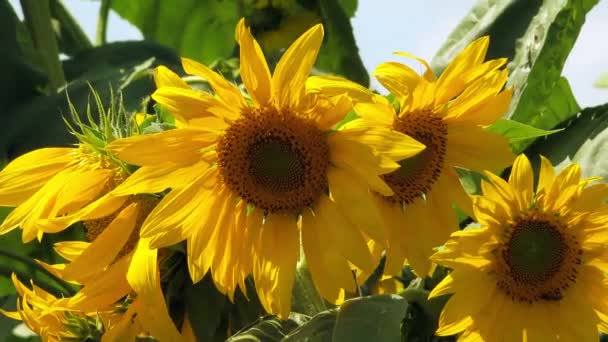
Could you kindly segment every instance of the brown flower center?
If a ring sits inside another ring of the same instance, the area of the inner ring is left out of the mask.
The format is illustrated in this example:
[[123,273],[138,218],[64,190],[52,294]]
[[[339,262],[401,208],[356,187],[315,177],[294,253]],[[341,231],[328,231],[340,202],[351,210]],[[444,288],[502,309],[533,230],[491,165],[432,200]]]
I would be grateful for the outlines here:
[[393,172],[382,177],[394,192],[394,196],[386,197],[390,201],[409,204],[424,193],[428,193],[440,176],[443,169],[447,145],[447,135],[448,131],[447,124],[439,117],[429,112],[417,112],[404,114],[393,122],[393,129],[410,136],[425,145],[426,149],[413,157],[400,162],[401,167]]
[[320,194],[327,189],[326,171],[329,164],[329,148],[324,134],[313,121],[287,113],[281,113],[271,107],[263,108],[249,109],[227,129],[217,143],[218,165],[221,177],[227,187],[248,202],[268,212],[294,212],[313,204]]
[[562,299],[565,291],[576,281],[582,253],[577,237],[570,233],[558,217],[552,216],[532,210],[507,228],[502,242],[496,252],[497,267],[496,271],[498,287],[515,301],[524,302],[553,301]]

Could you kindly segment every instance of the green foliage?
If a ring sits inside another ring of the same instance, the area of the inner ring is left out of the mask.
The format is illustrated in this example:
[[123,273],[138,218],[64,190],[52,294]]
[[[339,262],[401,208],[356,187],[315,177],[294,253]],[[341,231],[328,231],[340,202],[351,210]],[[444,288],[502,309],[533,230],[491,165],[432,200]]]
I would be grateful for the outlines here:
[[211,0],[207,1],[191,0],[182,0],[169,2],[160,0],[134,0],[132,1],[112,1],[112,8],[121,16],[140,29],[145,39],[153,40],[178,51],[182,56],[192,58],[207,63],[213,62],[216,58],[229,57],[232,53],[235,45],[234,36],[234,28],[240,17],[239,12],[238,1]]
[[451,60],[471,42],[476,38],[486,35],[492,37],[488,53],[488,58],[497,58],[504,57],[512,59],[515,54],[516,42],[527,30],[533,17],[537,14],[543,2],[542,0],[478,0],[471,10],[452,32],[434,57],[431,64],[434,70],[438,72],[444,69]]
[[[86,113],[88,105],[93,99],[90,95],[90,87],[97,89],[105,106],[109,106],[111,93],[126,92],[130,95],[125,97],[124,106],[129,111],[138,110],[142,102],[154,89],[150,73],[152,67],[161,63],[177,70],[179,61],[177,56],[169,50],[151,42],[120,42],[84,51],[64,63],[64,68],[70,83],[64,91],[34,97],[8,113],[5,122],[0,128],[0,151],[4,150],[9,157],[14,157],[35,148],[52,145],[65,145],[76,141],[65,128],[62,116],[69,116],[70,111],[66,94],[68,94],[78,113]],[[93,116],[98,115],[93,105]]]
[[608,152],[606,149],[608,142],[608,103],[600,106],[584,109],[574,118],[563,123],[558,126],[562,131],[538,141],[529,149],[528,154],[533,155],[540,154],[545,156],[561,168],[565,167],[572,161],[578,162],[581,166],[585,176],[602,176],[608,179]]
[[[323,72],[333,73],[345,76],[364,85],[369,85],[369,76],[360,58],[353,34],[350,19],[356,11],[357,1],[349,0],[307,1],[290,3],[289,7],[281,8],[270,7],[258,9],[254,7],[252,1],[226,1],[214,0],[208,1],[180,0],[176,2],[136,0],[132,1],[112,1],[113,9],[124,18],[140,29],[146,39],[153,40],[177,50],[183,56],[208,63],[234,55],[236,46],[234,38],[234,26],[242,16],[247,16],[253,31],[257,36],[270,32],[290,38],[295,34],[294,29],[303,31],[306,27],[287,28],[282,25],[303,13],[313,18],[317,15],[325,25],[326,37],[317,62],[317,68]],[[267,48],[267,52],[272,62],[277,52]],[[301,23],[309,28],[315,21]]]
[[596,81],[595,80],[594,86],[598,88],[608,88],[608,73],[604,73],[600,75]]
[[527,141],[539,137],[550,135],[560,131],[559,129],[555,130],[544,130],[512,120],[500,119],[487,128],[490,131],[505,136],[511,143],[513,151],[516,153],[523,151],[523,146],[526,146]]
[[356,342],[357,341],[401,341],[400,325],[405,316],[408,308],[408,304],[406,300],[399,296],[393,295],[379,295],[377,296],[355,298],[344,302],[339,309],[333,334],[333,341],[339,342],[346,341]]
[[[210,341],[216,335],[216,331],[219,327],[222,316],[220,313],[224,311],[228,303],[228,299],[217,290],[210,276],[207,277],[195,285],[189,284],[186,288],[184,295],[185,296],[186,310],[194,331],[197,340]],[[200,304],[205,302],[205,306]]]
[[570,105],[562,109],[550,105],[556,96],[572,98],[570,89],[561,74],[565,61],[573,46],[584,22],[586,13],[596,4],[598,0],[571,0],[567,1],[548,1],[544,3],[537,16],[533,19],[527,32],[522,38],[511,65],[512,72],[508,84],[516,89],[512,105],[513,110],[510,116],[511,119],[532,125],[539,128],[550,129],[568,117],[576,114],[578,106]]
[[326,36],[325,41],[319,55],[318,66],[321,70],[325,70],[342,75],[356,82],[365,86],[369,86],[369,76],[359,56],[358,48],[356,44],[348,12],[353,11],[340,6],[339,0],[320,0],[319,5],[321,16],[325,24]]

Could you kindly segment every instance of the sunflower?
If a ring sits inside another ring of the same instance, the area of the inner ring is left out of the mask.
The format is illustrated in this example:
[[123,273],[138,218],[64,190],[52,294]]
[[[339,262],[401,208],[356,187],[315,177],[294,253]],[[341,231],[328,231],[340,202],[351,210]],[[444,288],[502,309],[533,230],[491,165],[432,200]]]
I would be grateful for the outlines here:
[[272,76],[259,46],[241,19],[236,30],[236,38],[240,45],[241,76],[249,97],[245,97],[237,87],[205,66],[183,58],[185,72],[206,78],[213,89],[214,95],[183,87],[172,72],[156,78],[164,80],[152,97],[188,125],[177,129],[114,141],[108,148],[126,162],[143,166],[112,193],[119,195],[160,191],[165,181],[172,182],[172,189],[150,214],[141,229],[141,236],[149,239],[153,248],[174,244],[185,239],[187,243],[188,268],[193,281],[198,282],[210,269],[217,288],[232,298],[237,287],[245,291],[244,280],[249,274],[253,275],[259,297],[266,310],[286,318],[290,310],[291,292],[300,251],[300,236],[313,279],[321,294],[333,303],[343,297],[345,288],[354,292],[355,286],[349,263],[370,271],[375,266],[362,234],[378,237],[383,233],[374,226],[351,219],[349,207],[353,202],[370,203],[369,187],[387,196],[393,193],[379,176],[394,171],[399,165],[394,161],[417,154],[425,147],[413,139],[385,128],[356,127],[351,129],[334,129],[352,107],[347,95],[330,97],[308,93],[305,84],[323,39],[323,28],[318,24],[306,32],[289,47],[277,65]]
[[605,203],[608,193],[608,184],[590,184],[594,179],[581,179],[581,168],[574,163],[556,175],[550,162],[542,157],[537,189],[533,191],[534,178],[530,162],[523,154],[515,160],[508,182],[487,171],[487,181],[482,182],[483,195],[473,197],[474,217],[483,227],[456,232],[443,248],[431,258],[436,262],[454,269],[431,293],[430,298],[453,293],[440,315],[438,335],[450,335],[462,332],[461,341],[513,341],[521,340],[536,341],[598,341],[598,326],[606,327],[608,310],[608,282],[605,275],[608,270],[608,254],[605,247],[608,242],[608,208]]
[[52,265],[43,265],[59,278],[82,285],[78,293],[67,300],[70,308],[87,312],[113,307],[129,298],[127,314],[131,319],[124,320],[114,328],[106,329],[111,336],[136,336],[140,333],[147,333],[161,340],[180,341],[181,337],[170,317],[165,304],[160,282],[156,249],[150,249],[147,240],[139,238],[139,230],[146,217],[159,201],[158,197],[146,195],[121,196],[117,199],[123,205],[116,211],[113,206],[114,199],[102,198],[70,215],[50,220],[50,222],[41,221],[41,224],[69,225],[82,220],[87,230],[87,241],[63,241],[55,244],[56,252],[70,262],[66,264]]
[[[100,119],[99,124],[89,117],[90,123],[83,123],[72,106],[72,120],[79,130],[74,129],[70,123],[67,128],[78,138],[78,144],[73,147],[53,147],[37,149],[18,157],[9,163],[0,173],[0,206],[15,207],[0,226],[0,234],[6,234],[19,226],[22,230],[22,242],[29,242],[36,238],[41,239],[44,233],[55,233],[66,229],[68,225],[39,225],[39,221],[68,215],[101,198],[127,177],[126,166],[104,150],[105,144],[113,139],[130,134],[126,127],[119,129],[116,120],[124,113],[113,108],[107,111],[103,108],[97,93],[93,90],[93,95],[97,103]],[[113,203],[119,207],[121,203]]]
[[[23,321],[26,326],[41,337],[43,341],[54,342],[83,338],[87,336],[92,338],[101,337],[104,328],[108,328],[120,323],[124,319],[123,315],[115,310],[82,312],[71,307],[67,298],[59,298],[33,284],[31,288],[24,286],[13,273],[12,280],[18,294],[17,311],[9,312],[0,309],[1,313],[10,318]],[[114,335],[121,338],[127,335]]]
[[396,103],[391,103],[384,97],[372,94],[364,88],[342,79],[331,77],[313,77],[309,82],[312,89],[337,94],[341,88],[346,88],[351,96],[359,101],[354,110],[362,118],[357,124],[388,127],[412,137],[426,146],[424,151],[411,158],[400,161],[401,168],[381,177],[395,193],[375,196],[375,204],[384,220],[388,238],[385,272],[389,274],[399,274],[405,259],[419,276],[426,276],[432,267],[429,258],[434,248],[442,244],[459,228],[456,214],[452,207],[453,203],[470,215],[471,202],[460,183],[455,167],[481,171],[486,169],[501,170],[512,162],[513,158],[507,139],[484,129],[504,114],[509,107],[512,91],[503,88],[507,79],[507,70],[501,69],[507,61],[503,59],[484,61],[489,41],[486,36],[473,42],[452,61],[437,79],[425,61],[405,53],[399,54],[415,58],[425,66],[426,70],[422,76],[406,65],[390,61],[378,66],[373,75],[395,96]]

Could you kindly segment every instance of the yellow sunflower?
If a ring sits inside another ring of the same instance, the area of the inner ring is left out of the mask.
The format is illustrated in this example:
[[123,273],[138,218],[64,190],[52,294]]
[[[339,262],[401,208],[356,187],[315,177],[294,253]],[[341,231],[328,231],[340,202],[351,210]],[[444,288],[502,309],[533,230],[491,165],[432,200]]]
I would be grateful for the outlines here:
[[[46,220],[70,214],[103,197],[118,184],[124,180],[128,174],[124,164],[105,151],[105,144],[118,137],[131,134],[131,126],[117,127],[116,120],[125,113],[115,108],[105,110],[97,93],[93,91],[100,117],[98,122],[93,122],[91,116],[88,123],[83,123],[73,108],[71,112],[73,122],[78,130],[68,124],[69,131],[78,138],[78,144],[74,147],[53,147],[37,149],[12,160],[0,173],[0,206],[15,207],[0,226],[0,234],[4,234],[18,227],[22,229],[22,241],[29,242],[36,238],[41,239],[44,233],[56,233],[65,229],[67,225],[54,224],[40,225],[40,220]],[[114,205],[116,210],[122,204],[115,201],[106,205]]]
[[272,76],[259,46],[241,19],[236,30],[236,38],[240,45],[241,76],[249,97],[245,97],[237,87],[206,67],[188,59],[182,59],[185,72],[205,78],[213,88],[214,96],[183,86],[171,72],[156,78],[165,80],[151,97],[189,125],[164,132],[118,140],[109,145],[109,149],[123,160],[142,167],[114,191],[115,195],[161,191],[170,177],[173,188],[151,213],[141,229],[141,236],[148,238],[154,248],[173,244],[186,239],[189,272],[194,282],[198,282],[211,269],[216,287],[231,297],[237,287],[244,291],[244,278],[252,273],[260,299],[266,309],[285,318],[290,310],[291,294],[300,248],[300,236],[312,276],[321,294],[330,301],[337,301],[344,295],[342,288],[354,291],[355,286],[349,262],[369,271],[375,267],[362,233],[382,238],[382,232],[363,222],[353,222],[349,205],[353,203],[371,203],[369,188],[388,196],[394,192],[379,177],[399,167],[395,160],[411,157],[425,147],[411,138],[381,127],[359,127],[335,130],[335,126],[353,106],[345,95],[332,97],[308,93],[305,84],[323,39],[323,28],[318,24],[306,32],[287,50],[277,65]]
[[[139,230],[146,217],[159,201],[157,197],[144,195],[124,196],[117,199],[107,199],[107,195],[82,209],[70,215],[46,221],[40,221],[41,224],[69,225],[82,220],[86,228],[88,241],[64,241],[56,243],[55,250],[70,263],[55,265],[44,265],[55,275],[67,281],[75,282],[83,286],[78,293],[68,300],[70,308],[84,312],[95,311],[112,307],[127,297],[134,298],[127,311],[131,318],[116,326],[116,331],[107,329],[112,336],[116,335],[135,336],[141,333],[149,334],[163,341],[178,341],[182,338],[173,323],[166,307],[161,287],[158,267],[157,250],[149,248],[148,240],[139,238]],[[117,200],[123,205],[116,211],[113,204]]]
[[[11,312],[0,310],[1,313],[10,318],[23,321],[26,326],[41,337],[43,341],[54,342],[65,341],[71,339],[83,338],[87,335],[92,338],[101,336],[104,328],[113,328],[119,325],[125,320],[125,316],[119,312],[110,308],[106,310],[97,310],[85,312],[75,309],[70,305],[68,298],[59,298],[33,284],[31,288],[24,286],[13,273],[12,280],[18,294],[17,311]],[[118,338],[124,338],[129,335],[116,332],[114,336]],[[108,341],[129,341],[126,339],[108,339]]]
[[442,250],[433,255],[433,261],[454,269],[430,294],[430,298],[453,293],[441,314],[437,335],[450,335],[463,332],[458,341],[598,341],[598,326],[606,327],[608,310],[608,282],[605,275],[608,270],[608,209],[604,201],[608,196],[608,184],[589,185],[594,179],[581,179],[581,170],[578,164],[570,165],[556,176],[550,162],[542,157],[537,189],[534,192],[534,178],[530,162],[523,154],[515,160],[508,182],[487,171],[488,182],[482,181],[483,195],[474,197],[473,206],[475,218],[483,227],[456,232]]
[[355,107],[355,112],[363,119],[358,122],[348,123],[347,127],[360,124],[386,126],[412,137],[427,147],[423,152],[409,159],[400,161],[401,168],[382,177],[395,194],[375,196],[375,203],[383,218],[388,237],[387,258],[384,271],[389,274],[399,274],[405,258],[419,276],[427,275],[431,268],[430,256],[434,248],[444,243],[453,231],[458,230],[458,220],[451,204],[456,204],[470,215],[470,200],[461,185],[455,167],[481,171],[486,169],[500,170],[510,164],[514,158],[510,150],[507,139],[484,129],[504,114],[509,107],[512,91],[504,88],[508,71],[502,68],[507,61],[503,59],[484,61],[489,39],[485,37],[473,42],[452,61],[437,79],[424,60],[404,53],[399,54],[415,58],[427,68],[422,77],[408,66],[393,61],[379,65],[373,74],[395,96],[397,103],[392,105],[384,97],[373,95],[364,88],[341,79],[322,77],[311,78],[309,87],[334,94],[339,93],[341,88],[347,88],[350,95],[360,101]]

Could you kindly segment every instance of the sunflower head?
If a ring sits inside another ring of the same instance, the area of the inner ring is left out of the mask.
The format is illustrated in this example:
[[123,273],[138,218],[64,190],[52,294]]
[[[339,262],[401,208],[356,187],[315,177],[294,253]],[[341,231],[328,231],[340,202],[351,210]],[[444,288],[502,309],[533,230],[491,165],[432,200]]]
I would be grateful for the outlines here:
[[[581,168],[574,163],[556,175],[549,161],[542,156],[538,184],[535,190],[531,165],[525,155],[520,155],[515,161],[508,182],[486,171],[487,181],[482,181],[483,194],[474,198],[474,217],[483,227],[454,233],[443,249],[433,256],[434,261],[452,268],[452,272],[431,292],[431,297],[449,293],[455,293],[442,312],[438,334],[447,335],[464,331],[463,336],[480,336],[488,340],[495,340],[502,336],[509,336],[520,341],[526,334],[529,340],[596,340],[599,324],[605,325],[606,304],[596,298],[604,298],[608,292],[606,277],[606,254],[602,248],[607,241],[606,226],[608,211],[604,200],[608,197],[608,184],[590,184],[594,179],[581,179]],[[508,319],[513,322],[507,327],[493,330],[491,321],[500,322]],[[462,301],[472,301],[467,306]]]
[[323,25],[315,25],[302,34],[283,54],[272,73],[260,46],[242,19],[236,27],[236,39],[240,46],[240,73],[244,89],[235,85],[206,66],[185,58],[181,60],[186,73],[200,76],[210,84],[212,94],[192,88],[167,68],[159,67],[154,75],[158,88],[152,97],[181,123],[176,129],[114,141],[108,148],[125,161],[142,167],[115,190],[115,195],[158,191],[161,180],[173,175],[171,190],[151,213],[141,229],[141,236],[150,239],[152,247],[162,247],[187,239],[188,266],[192,280],[198,283],[209,270],[218,289],[232,298],[238,285],[243,291],[245,278],[252,274],[261,303],[270,312],[286,318],[289,314],[296,267],[302,244],[315,283],[324,297],[333,302],[344,297],[345,288],[353,294],[356,290],[350,264],[368,270],[374,268],[375,264],[366,245],[364,235],[383,240],[378,215],[367,210],[372,202],[371,188],[385,196],[393,193],[380,177],[398,168],[397,160],[412,156],[424,149],[422,144],[387,127],[371,127],[356,119],[348,125],[338,126],[353,106],[346,89],[328,93],[309,89],[307,82],[323,40]]

